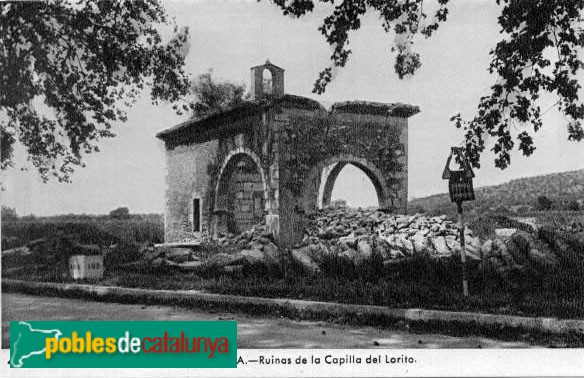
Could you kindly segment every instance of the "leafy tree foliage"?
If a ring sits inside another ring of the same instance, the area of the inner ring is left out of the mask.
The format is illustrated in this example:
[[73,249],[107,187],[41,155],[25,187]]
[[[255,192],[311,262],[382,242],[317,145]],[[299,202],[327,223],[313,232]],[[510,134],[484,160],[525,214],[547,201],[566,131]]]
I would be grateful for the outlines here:
[[[161,4],[156,0],[127,1],[81,0],[73,1],[55,0],[51,1],[0,3],[0,114],[1,168],[5,169],[13,164],[13,146],[17,140],[24,146],[30,161],[46,182],[52,175],[63,181],[68,179],[75,166],[83,166],[82,157],[86,154],[98,151],[98,140],[114,136],[111,129],[114,122],[126,120],[126,108],[134,103],[145,87],[149,87],[153,102],[164,101],[175,102],[189,91],[189,79],[183,70],[187,44],[188,29],[179,30],[167,16]],[[174,37],[164,44],[160,33],[163,27],[174,28]]]
[[580,210],[580,206],[579,202],[575,200],[572,200],[566,204],[566,210],[571,211],[578,211]]
[[[465,153],[474,167],[480,167],[480,155],[484,151],[487,138],[494,138],[495,165],[504,170],[510,163],[510,152],[518,141],[518,149],[528,156],[536,149],[531,135],[542,127],[542,111],[538,101],[543,94],[550,93],[557,98],[556,105],[567,120],[568,140],[580,141],[584,138],[584,105],[578,96],[581,86],[577,79],[582,73],[584,66],[581,55],[584,45],[584,32],[582,28],[584,1],[554,0],[495,0],[502,10],[498,20],[502,33],[502,40],[490,51],[491,59],[489,71],[497,76],[497,82],[490,87],[490,93],[480,99],[476,115],[468,120],[462,118],[460,114],[451,118],[455,125],[465,131]],[[447,18],[449,11],[449,0],[439,0],[432,18],[423,9],[424,0],[348,0],[337,2],[333,0],[318,0],[323,3],[334,3],[334,9],[319,29],[333,49],[331,57],[332,65],[321,72],[314,86],[313,92],[322,94],[332,78],[333,67],[344,67],[351,53],[349,47],[349,33],[361,27],[361,20],[368,11],[378,12],[385,32],[397,35],[391,51],[397,52],[395,59],[395,70],[400,78],[413,74],[421,65],[420,56],[412,51],[413,37],[418,33],[429,38]],[[300,17],[312,11],[317,0],[270,0],[282,9],[284,15]],[[512,129],[516,127],[524,129],[513,138]]]
[[193,101],[190,106],[193,110],[193,117],[199,119],[221,112],[231,109],[242,104],[249,96],[245,94],[245,86],[229,82],[221,82],[214,79],[212,75],[214,71],[211,70],[198,76],[192,83],[191,88],[191,92],[194,97]]
[[553,205],[553,201],[547,197],[545,196],[541,196],[537,198],[537,209],[539,210],[546,211],[551,210],[551,209]]
[[7,206],[2,205],[1,207],[1,211],[0,220],[3,221],[17,220],[19,218],[15,209]]
[[110,210],[109,216],[110,218],[115,219],[129,219],[130,217],[130,212],[128,207],[120,207],[116,209],[111,211]]

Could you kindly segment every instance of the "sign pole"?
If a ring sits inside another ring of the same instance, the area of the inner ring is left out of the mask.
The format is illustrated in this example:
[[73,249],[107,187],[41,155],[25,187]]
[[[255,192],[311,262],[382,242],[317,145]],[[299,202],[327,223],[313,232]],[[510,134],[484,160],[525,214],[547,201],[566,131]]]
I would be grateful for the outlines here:
[[457,204],[458,219],[460,234],[461,259],[462,267],[462,274],[463,294],[464,298],[469,296],[468,288],[468,284],[466,274],[466,264],[465,241],[463,217],[462,201],[458,201]]

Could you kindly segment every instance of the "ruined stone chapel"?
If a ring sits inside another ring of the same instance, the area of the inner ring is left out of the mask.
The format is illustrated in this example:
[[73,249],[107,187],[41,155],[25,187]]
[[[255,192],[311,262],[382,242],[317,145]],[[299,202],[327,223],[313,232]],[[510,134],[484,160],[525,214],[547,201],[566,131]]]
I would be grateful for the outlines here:
[[251,100],[237,107],[201,120],[190,120],[158,133],[157,137],[164,142],[166,153],[166,171],[165,243],[190,242],[248,230],[256,224],[264,223],[280,245],[291,246],[302,240],[305,215],[329,204],[335,180],[345,165],[351,164],[362,170],[375,186],[380,209],[405,213],[407,204],[408,172],[408,118],[420,112],[418,107],[400,103],[380,103],[360,101],[335,102],[329,111],[315,100],[284,93],[284,70],[269,62],[251,68]]

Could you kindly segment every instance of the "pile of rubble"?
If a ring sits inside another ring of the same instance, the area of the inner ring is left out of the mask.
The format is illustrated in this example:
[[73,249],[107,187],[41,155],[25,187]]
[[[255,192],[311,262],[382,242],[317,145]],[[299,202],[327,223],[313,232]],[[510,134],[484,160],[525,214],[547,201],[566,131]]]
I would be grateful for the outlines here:
[[[292,256],[309,270],[317,272],[316,266],[324,254],[331,254],[348,258],[358,265],[376,255],[386,264],[418,254],[423,254],[438,258],[451,256],[459,252],[460,247],[458,227],[451,221],[447,220],[446,216],[430,217],[418,214],[414,215],[396,215],[370,209],[337,208],[323,210],[309,217],[304,239],[300,247],[292,251]],[[472,259],[480,260],[481,244],[479,239],[472,236],[472,231],[467,229],[465,235],[467,255]],[[311,259],[315,264],[307,264]]]
[[281,262],[279,250],[272,237],[264,225],[256,225],[252,229],[237,235],[229,234],[220,236],[217,240],[211,241],[210,240],[199,246],[194,245],[174,246],[163,245],[155,248],[152,244],[143,250],[143,259],[152,267],[170,266],[189,271],[195,271],[212,268],[220,268],[230,272],[238,271],[250,265],[278,266]]
[[[385,258],[392,259],[404,258],[416,254],[426,254],[436,257],[450,256],[460,248],[458,227],[454,222],[447,220],[445,215],[433,217],[425,216],[420,214],[412,215],[401,215],[389,214],[375,210],[342,208],[338,209],[321,211],[310,218],[303,244],[325,243],[334,249],[359,249],[359,242],[362,250],[371,249],[364,245],[368,243],[370,247],[377,247],[371,252],[377,252]],[[474,258],[479,258],[481,249],[480,239],[472,236],[472,230],[465,228],[466,251]]]
[[[336,208],[323,210],[308,216],[303,241],[288,252],[280,250],[264,225],[258,225],[238,235],[222,235],[216,240],[198,248],[189,248],[161,246],[150,250],[143,254],[145,260],[153,266],[174,266],[187,270],[194,270],[217,267],[229,272],[237,271],[248,265],[281,266],[286,255],[311,274],[319,273],[325,258],[336,257],[348,259],[356,265],[377,262],[387,266],[421,254],[430,258],[447,258],[460,255],[460,238],[458,226],[445,216],[407,215],[397,215],[369,209]],[[482,260],[499,271],[510,270],[531,261],[543,264],[555,263],[554,256],[526,233],[519,232],[510,237],[482,241],[473,235],[472,230],[465,228],[465,254],[470,264],[476,264]]]
[[[320,211],[309,218],[304,239],[300,246],[292,250],[292,257],[309,272],[316,273],[320,271],[319,264],[325,256],[337,256],[347,258],[357,265],[369,261],[375,257],[386,265],[397,263],[403,259],[417,255],[423,255],[432,258],[445,258],[460,255],[460,231],[454,222],[447,220],[447,216],[432,217],[419,214],[413,215],[396,215],[368,209],[339,208]],[[554,263],[554,256],[545,251],[526,233],[519,233],[505,240],[497,238],[483,242],[477,237],[473,237],[473,231],[465,227],[465,255],[471,264],[479,262],[483,259],[498,271],[510,270],[531,260],[544,264]]]
[[571,234],[582,233],[584,233],[584,223],[582,222],[578,222],[574,221],[569,224],[564,225],[559,228],[560,231],[563,232]]

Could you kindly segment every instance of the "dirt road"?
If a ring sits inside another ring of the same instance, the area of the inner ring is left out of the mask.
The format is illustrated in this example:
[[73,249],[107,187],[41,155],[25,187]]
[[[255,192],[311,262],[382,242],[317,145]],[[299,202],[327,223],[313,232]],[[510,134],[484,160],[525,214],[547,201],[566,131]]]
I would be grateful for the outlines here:
[[436,334],[421,334],[411,333],[406,330],[390,330],[371,327],[359,327],[331,324],[322,322],[294,321],[288,319],[271,317],[261,318],[238,314],[213,312],[202,309],[189,309],[167,306],[153,306],[95,302],[74,299],[34,296],[10,293],[2,293],[2,347],[7,348],[9,344],[9,321],[22,320],[208,320],[235,319],[238,323],[238,348],[432,348],[495,348],[530,347],[522,342],[507,342],[480,337],[454,337]]

